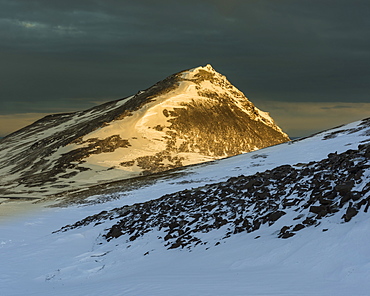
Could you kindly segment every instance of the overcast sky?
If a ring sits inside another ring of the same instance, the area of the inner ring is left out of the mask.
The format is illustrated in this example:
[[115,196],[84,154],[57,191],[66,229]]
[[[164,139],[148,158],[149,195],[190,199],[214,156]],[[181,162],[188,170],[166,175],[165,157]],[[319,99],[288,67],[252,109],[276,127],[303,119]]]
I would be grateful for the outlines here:
[[0,137],[46,114],[82,110],[102,102],[121,98],[131,95],[178,71],[210,63],[217,71],[223,74],[259,108],[270,113],[280,126],[292,137],[302,136],[343,123],[349,122],[370,116],[370,0],[189,0],[185,1],[155,0],[62,0],[0,0]]

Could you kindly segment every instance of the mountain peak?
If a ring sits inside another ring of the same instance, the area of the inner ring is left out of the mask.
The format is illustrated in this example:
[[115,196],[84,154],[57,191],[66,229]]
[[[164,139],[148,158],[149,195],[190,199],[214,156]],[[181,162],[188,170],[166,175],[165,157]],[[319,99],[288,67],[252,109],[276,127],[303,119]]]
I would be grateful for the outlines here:
[[203,70],[211,72],[217,72],[212,66],[211,64],[207,64],[206,66],[200,66],[193,69],[202,70]]
[[158,172],[178,167],[232,156],[288,141],[289,137],[277,126],[269,115],[255,107],[248,99],[221,74],[217,73],[209,64],[203,67],[199,67],[173,74],[149,88],[125,99],[107,103],[85,111],[46,117],[0,141],[0,193],[4,195],[34,193],[38,195],[48,195],[68,190],[76,190],[84,186]]
[[217,72],[212,66],[211,64],[207,64],[204,66],[199,66],[188,70],[190,71],[194,71],[203,70],[213,72]]
[[192,79],[202,77],[206,79],[211,79],[215,76],[218,76],[216,77],[220,78],[226,79],[226,77],[219,73],[209,64],[205,65],[207,66],[201,66],[197,67],[184,71],[183,72],[183,76],[181,76],[185,79]]

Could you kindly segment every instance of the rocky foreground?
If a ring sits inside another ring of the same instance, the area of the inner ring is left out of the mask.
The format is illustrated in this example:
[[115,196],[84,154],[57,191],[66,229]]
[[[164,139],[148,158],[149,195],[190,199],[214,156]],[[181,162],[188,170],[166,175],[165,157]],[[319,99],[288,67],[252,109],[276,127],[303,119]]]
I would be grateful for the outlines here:
[[[207,185],[202,187],[166,195],[158,199],[102,212],[96,215],[90,216],[74,224],[64,227],[59,231],[65,231],[87,225],[91,223],[98,225],[109,219],[118,219],[117,223],[105,231],[103,237],[108,241],[124,236],[127,244],[155,230],[163,234],[157,237],[167,249],[184,248],[190,249],[198,245],[209,245],[206,234],[215,230],[220,230],[217,244],[232,235],[243,232],[252,232],[258,229],[263,225],[270,226],[287,214],[290,217],[287,224],[281,228],[277,236],[284,239],[293,236],[299,231],[305,228],[319,225],[322,218],[338,215],[342,222],[348,222],[361,211],[368,212],[370,204],[370,144],[359,145],[358,150],[349,150],[343,153],[331,153],[321,161],[280,166],[264,172],[249,176],[232,177],[225,182]],[[335,133],[329,136],[334,137]]]
[[28,295],[30,291],[38,295],[107,295],[231,295],[367,295],[369,290],[369,234],[370,119],[365,119],[305,138],[229,158],[129,180],[109,183],[56,200],[51,208],[37,202],[40,207],[15,219],[6,221],[0,229],[0,283],[4,295]]

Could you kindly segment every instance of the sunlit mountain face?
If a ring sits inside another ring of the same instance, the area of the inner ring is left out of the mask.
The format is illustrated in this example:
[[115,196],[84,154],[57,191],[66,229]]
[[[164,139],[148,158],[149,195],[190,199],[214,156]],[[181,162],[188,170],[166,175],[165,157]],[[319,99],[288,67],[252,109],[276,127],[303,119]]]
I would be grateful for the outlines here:
[[0,192],[3,196],[16,197],[24,196],[31,197],[48,196],[65,192],[71,192],[99,184],[161,172],[183,166],[210,161],[256,150],[288,141],[289,137],[275,124],[269,114],[258,109],[237,89],[223,76],[207,65],[174,74],[135,95],[98,106],[88,110],[71,113],[50,115],[2,139],[0,143]]

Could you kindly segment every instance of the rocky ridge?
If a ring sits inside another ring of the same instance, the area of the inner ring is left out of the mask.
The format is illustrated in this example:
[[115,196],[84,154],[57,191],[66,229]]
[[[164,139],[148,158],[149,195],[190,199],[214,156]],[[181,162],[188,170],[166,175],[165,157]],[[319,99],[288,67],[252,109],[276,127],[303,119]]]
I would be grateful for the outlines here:
[[224,182],[211,184],[198,188],[165,195],[158,199],[123,207],[105,211],[64,227],[59,231],[66,231],[91,224],[97,225],[109,220],[116,221],[114,225],[105,230],[101,237],[108,241],[122,237],[127,245],[153,231],[159,233],[157,237],[167,249],[180,248],[191,249],[198,245],[212,246],[207,240],[207,234],[218,231],[218,241],[211,244],[218,244],[232,235],[239,233],[257,231],[262,225],[271,226],[286,215],[290,217],[277,233],[278,237],[285,239],[295,235],[299,231],[308,227],[319,225],[324,218],[336,217],[343,222],[348,222],[361,211],[368,212],[370,204],[370,144],[362,144],[356,150],[352,149],[340,154],[330,153],[324,160],[297,164],[293,166],[285,165],[253,175],[233,177]]

